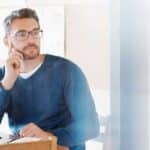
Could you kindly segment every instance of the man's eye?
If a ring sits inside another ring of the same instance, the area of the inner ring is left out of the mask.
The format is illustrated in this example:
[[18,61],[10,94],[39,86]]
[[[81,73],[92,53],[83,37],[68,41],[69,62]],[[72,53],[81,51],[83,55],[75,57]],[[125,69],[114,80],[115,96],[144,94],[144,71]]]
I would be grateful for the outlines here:
[[18,35],[17,36],[23,37],[27,35],[27,33],[25,32],[20,32],[16,34]]
[[39,31],[32,31],[32,35],[38,35],[39,33]]

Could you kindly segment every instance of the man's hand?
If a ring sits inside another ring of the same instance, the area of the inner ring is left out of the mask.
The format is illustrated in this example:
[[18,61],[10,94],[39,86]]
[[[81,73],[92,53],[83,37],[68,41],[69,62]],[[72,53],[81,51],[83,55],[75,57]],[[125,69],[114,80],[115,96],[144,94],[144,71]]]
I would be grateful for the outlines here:
[[58,145],[57,148],[57,150],[69,150],[69,148],[64,146]]
[[[46,132],[40,128],[35,124],[34,123],[30,123],[28,124],[24,127],[22,128],[19,134],[21,135],[19,136],[26,137],[34,137],[45,138],[49,138],[49,137],[53,138],[54,136],[52,133]],[[57,148],[57,150],[69,150],[69,148],[61,145],[58,145]]]
[[6,90],[8,90],[12,88],[19,74],[22,67],[23,58],[22,54],[12,49],[9,54],[9,56],[7,60],[6,59],[5,68],[5,73],[4,77],[1,82],[2,82],[3,86]]
[[40,128],[35,124],[34,123],[30,123],[28,124],[24,127],[22,128],[19,134],[21,135],[19,136],[26,137],[32,137],[47,138],[51,137],[54,135],[52,133],[46,132]]

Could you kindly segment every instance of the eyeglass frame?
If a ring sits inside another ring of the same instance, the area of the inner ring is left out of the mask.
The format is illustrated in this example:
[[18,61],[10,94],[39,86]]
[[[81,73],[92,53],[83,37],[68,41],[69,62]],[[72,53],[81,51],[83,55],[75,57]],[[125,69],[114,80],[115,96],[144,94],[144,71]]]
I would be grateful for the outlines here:
[[[35,28],[30,31],[24,30],[20,30],[14,33],[10,33],[9,35],[14,38],[18,41],[24,41],[28,39],[30,34],[32,37],[32,38],[37,39],[41,38],[43,34],[43,30],[39,28]],[[18,39],[19,33],[26,33],[26,39],[24,36],[24,39]],[[34,34],[37,30],[39,35],[39,33],[40,33],[39,37],[38,35],[34,35],[33,32]]]

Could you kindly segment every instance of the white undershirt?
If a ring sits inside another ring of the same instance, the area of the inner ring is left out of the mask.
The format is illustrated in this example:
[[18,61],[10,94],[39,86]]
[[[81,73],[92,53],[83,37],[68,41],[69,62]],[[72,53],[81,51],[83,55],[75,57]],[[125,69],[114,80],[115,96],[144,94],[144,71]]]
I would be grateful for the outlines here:
[[20,76],[25,79],[29,78],[30,77],[41,67],[42,63],[41,63],[34,68],[34,69],[26,73],[20,73]]

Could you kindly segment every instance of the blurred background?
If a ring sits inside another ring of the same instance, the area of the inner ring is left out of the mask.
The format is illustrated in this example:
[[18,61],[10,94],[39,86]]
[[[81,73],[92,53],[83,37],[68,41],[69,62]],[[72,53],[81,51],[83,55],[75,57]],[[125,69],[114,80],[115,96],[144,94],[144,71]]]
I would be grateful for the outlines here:
[[[149,123],[150,119],[149,114],[149,85],[150,81],[149,74],[149,46],[150,4],[148,0],[95,0],[12,0],[6,0],[0,3],[0,23],[11,9],[12,10],[23,7],[30,7],[36,9],[40,19],[42,28],[44,31],[44,36],[42,40],[42,47],[41,52],[57,55],[68,58],[80,66],[84,72],[87,78],[95,101],[96,109],[100,119],[101,125],[101,130],[97,138],[89,141],[86,144],[87,150],[149,150],[149,137],[150,133],[149,128]],[[3,36],[3,29],[0,25],[0,64],[2,66],[7,56],[7,49],[4,47],[2,38]],[[6,114],[0,128],[0,132],[10,133],[7,123],[7,118]]]

